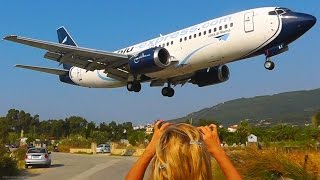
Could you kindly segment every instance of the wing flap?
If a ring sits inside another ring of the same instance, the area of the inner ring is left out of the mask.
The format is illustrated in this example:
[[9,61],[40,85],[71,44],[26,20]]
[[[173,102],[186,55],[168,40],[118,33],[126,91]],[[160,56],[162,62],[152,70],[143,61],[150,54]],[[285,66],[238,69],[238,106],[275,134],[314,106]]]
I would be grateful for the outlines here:
[[35,66],[21,65],[17,64],[19,65],[15,65],[15,67],[26,69],[42,72],[51,74],[60,75],[66,75],[70,72],[67,70],[58,69],[48,68]]

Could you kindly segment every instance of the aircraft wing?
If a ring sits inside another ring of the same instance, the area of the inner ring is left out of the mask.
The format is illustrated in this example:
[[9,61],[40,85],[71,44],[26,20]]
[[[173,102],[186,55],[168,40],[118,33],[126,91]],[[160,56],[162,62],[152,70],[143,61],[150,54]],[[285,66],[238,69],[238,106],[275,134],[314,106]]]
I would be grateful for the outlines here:
[[44,57],[48,59],[78,67],[85,69],[89,71],[100,70],[104,69],[104,70],[108,71],[108,69],[116,70],[123,69],[117,73],[123,77],[127,77],[128,73],[122,68],[127,65],[130,56],[116,53],[98,50],[67,45],[63,44],[50,42],[13,35],[5,36],[4,40],[6,40],[26,45],[41,49],[48,50]]
[[22,65],[15,65],[15,67],[27,69],[37,71],[51,74],[60,75],[65,75],[69,73],[69,71],[67,70],[57,69],[47,68],[34,66]]

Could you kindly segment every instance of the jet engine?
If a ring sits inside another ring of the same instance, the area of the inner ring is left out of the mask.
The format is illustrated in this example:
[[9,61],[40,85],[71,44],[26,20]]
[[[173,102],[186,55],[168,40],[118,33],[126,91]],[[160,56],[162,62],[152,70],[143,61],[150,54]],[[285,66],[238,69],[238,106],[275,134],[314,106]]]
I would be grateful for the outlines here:
[[202,87],[217,84],[227,81],[229,78],[230,73],[229,72],[229,68],[225,65],[222,65],[218,66],[205,69],[200,70],[195,73],[195,74],[191,79],[191,83],[198,85],[200,87]]
[[155,72],[162,70],[166,68],[170,65],[170,55],[168,51],[164,48],[160,47],[154,47],[156,48],[151,48],[141,52],[134,56],[129,59],[129,65],[130,71],[131,73],[136,75],[141,74],[145,74]]

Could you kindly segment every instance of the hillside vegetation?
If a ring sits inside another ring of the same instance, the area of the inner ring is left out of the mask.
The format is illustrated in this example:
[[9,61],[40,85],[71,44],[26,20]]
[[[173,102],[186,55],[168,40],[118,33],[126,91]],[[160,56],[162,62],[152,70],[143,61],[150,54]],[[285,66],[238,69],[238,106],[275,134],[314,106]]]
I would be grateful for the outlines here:
[[248,119],[251,124],[259,124],[262,122],[268,122],[272,124],[285,123],[299,125],[309,124],[311,116],[320,110],[320,89],[314,89],[316,90],[300,91],[290,92],[273,95],[261,96],[250,98],[242,98],[222,103],[212,107],[203,109],[199,111],[191,113],[185,117],[173,120],[176,122],[183,122],[192,118],[195,123],[198,119],[214,120],[223,125],[230,125],[239,123],[240,120]]

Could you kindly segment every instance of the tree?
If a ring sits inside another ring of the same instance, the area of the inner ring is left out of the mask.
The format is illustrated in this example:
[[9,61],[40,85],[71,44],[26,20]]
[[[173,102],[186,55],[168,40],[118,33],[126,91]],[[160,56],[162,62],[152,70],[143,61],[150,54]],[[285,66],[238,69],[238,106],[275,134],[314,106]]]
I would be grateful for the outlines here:
[[320,122],[320,112],[318,112],[313,116],[312,117],[312,121],[311,119],[312,123],[312,126],[317,128],[318,126],[319,128]]
[[85,129],[88,123],[86,119],[83,118],[78,116],[72,116],[68,118],[66,118],[66,122],[68,125],[70,132],[70,134],[74,134],[72,135],[78,134],[85,135]]
[[9,127],[9,123],[7,119],[3,117],[0,117],[0,144],[7,143],[8,139]]
[[87,124],[86,131],[86,138],[92,137],[91,136],[94,131],[95,131],[96,125],[95,123],[91,121],[91,122]]
[[15,127],[18,120],[18,115],[19,111],[15,109],[10,109],[7,114],[6,117],[6,118],[8,121],[10,128],[11,129],[15,130]]
[[245,121],[241,121],[239,126],[238,127],[237,131],[235,133],[236,137],[237,135],[238,141],[239,142],[243,144],[246,143],[248,135],[249,136],[251,132],[251,127],[248,121],[246,119]]
[[214,124],[219,125],[217,121],[213,120],[209,120],[201,119],[194,124],[196,126],[206,126],[212,124]]
[[143,144],[146,138],[145,132],[140,130],[136,130],[138,131],[134,131],[129,135],[128,139],[130,144],[134,146],[136,146],[138,144]]

